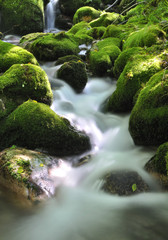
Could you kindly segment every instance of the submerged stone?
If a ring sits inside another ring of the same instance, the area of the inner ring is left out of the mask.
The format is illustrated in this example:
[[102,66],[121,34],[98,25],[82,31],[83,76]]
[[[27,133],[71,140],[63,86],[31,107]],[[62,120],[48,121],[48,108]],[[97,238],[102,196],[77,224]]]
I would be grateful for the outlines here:
[[28,100],[28,101],[22,104],[14,111],[9,115],[7,119],[1,121],[0,132],[0,144],[1,150],[14,144],[15,145],[29,148],[30,149],[40,148],[49,152],[55,155],[63,155],[61,156],[79,154],[86,151],[90,149],[90,141],[88,137],[83,133],[72,127],[68,120],[62,117],[58,116],[55,112],[51,110],[49,106],[32,100]]
[[143,192],[148,192],[150,189],[148,185],[137,172],[131,171],[116,171],[107,175],[104,180],[105,182],[103,185],[102,189],[106,192],[112,194],[117,194],[120,196],[127,196],[140,193]]
[[18,46],[5,42],[4,42],[0,40],[0,72],[4,72],[8,69],[14,64],[22,64],[31,63],[37,65],[39,65],[36,59],[31,53],[24,49]]
[[135,143],[139,145],[150,145],[157,146],[163,143],[168,141],[168,120],[167,122],[168,116],[168,70],[162,70],[152,76],[146,85],[140,93],[138,97],[135,105],[131,113],[129,124],[129,130],[132,137]]

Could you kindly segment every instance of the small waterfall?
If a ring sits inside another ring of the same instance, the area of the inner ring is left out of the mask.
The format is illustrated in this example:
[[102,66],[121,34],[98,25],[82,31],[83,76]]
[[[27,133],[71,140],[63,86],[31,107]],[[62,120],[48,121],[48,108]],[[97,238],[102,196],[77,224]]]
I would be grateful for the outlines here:
[[45,23],[46,27],[45,26],[46,30],[50,30],[55,28],[56,11],[56,6],[58,2],[58,0],[49,0],[51,1],[47,4],[45,13],[46,19],[46,25]]

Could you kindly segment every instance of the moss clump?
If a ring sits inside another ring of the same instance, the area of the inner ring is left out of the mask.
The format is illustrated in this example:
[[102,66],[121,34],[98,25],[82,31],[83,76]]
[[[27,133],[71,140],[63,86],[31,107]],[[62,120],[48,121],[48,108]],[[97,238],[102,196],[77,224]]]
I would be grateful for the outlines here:
[[12,111],[19,105],[30,98],[50,105],[52,101],[53,96],[50,84],[47,76],[45,72],[38,66],[37,66],[30,64],[15,64],[5,72],[0,78],[0,97],[4,105],[4,110],[3,108],[0,112],[0,119],[6,116]]
[[3,32],[11,30],[10,31],[13,33],[23,35],[21,34],[26,34],[32,32],[36,32],[43,31],[44,25],[44,5],[43,0],[17,0],[13,1],[9,0],[6,0],[2,2],[1,14],[2,12],[1,19],[1,28]]
[[108,100],[106,104],[107,111],[122,112],[126,112],[131,110],[133,106],[133,99],[138,90],[144,87],[145,83],[149,80],[151,76],[162,69],[162,60],[159,58],[154,56],[140,55],[136,54],[133,58],[129,60],[119,78],[117,82],[117,88],[110,98]]
[[79,51],[78,44],[75,37],[71,35],[64,32],[61,32],[56,34],[52,33],[47,33],[41,36],[37,36],[33,42],[32,43],[32,38],[30,44],[28,44],[27,43],[26,48],[35,55],[37,59],[47,61],[52,61],[56,60],[60,57],[62,57],[68,55],[74,54],[76,55]]
[[156,145],[156,146],[168,141],[168,110],[167,112],[168,106],[168,70],[162,70],[151,77],[149,81],[139,95],[136,103],[133,109],[130,117],[129,126],[129,130],[132,137],[135,143],[135,144],[146,145]]
[[0,132],[0,145],[3,149],[10,146],[14,144],[18,146],[26,147],[30,149],[41,148],[53,154],[60,155],[69,155],[78,154],[90,149],[90,142],[88,137],[83,133],[78,131],[70,125],[69,121],[59,116],[53,111],[51,110],[49,106],[44,104],[29,100],[21,105],[14,111],[9,115],[7,119],[1,121]]
[[83,21],[81,22],[80,22],[74,25],[68,32],[69,34],[73,34],[78,42],[80,44],[84,44],[82,43],[86,44],[90,43],[94,40],[93,39],[92,37],[88,35],[88,30],[92,27],[90,27],[89,23]]
[[61,57],[56,61],[55,65],[59,65],[65,63],[65,62],[76,61],[77,62],[78,61],[82,61],[80,62],[84,61],[78,56],[74,55],[66,55],[68,56]]
[[113,23],[117,24],[123,21],[124,21],[124,16],[121,15],[117,13],[111,12],[113,13],[107,12],[102,12],[101,16],[97,19],[94,20],[90,22],[91,27],[95,27],[104,26],[106,27],[111,24],[115,24]]
[[31,53],[24,49],[18,46],[16,46],[12,44],[4,42],[0,40],[0,72],[4,72],[8,69],[14,64],[21,63],[19,64],[31,63],[37,65],[38,65],[38,63],[36,59]]
[[101,39],[104,34],[105,30],[106,32],[106,27],[102,26],[98,27],[94,27],[88,30],[87,33],[87,34],[93,38],[94,39]]
[[118,38],[122,40],[126,39],[130,33],[134,30],[134,28],[129,26],[129,27],[126,25],[116,25],[112,24],[107,27],[105,32],[103,36],[102,35],[103,40],[105,38],[111,37],[115,37]]
[[93,73],[93,74],[101,76],[104,75],[106,75],[108,70],[110,70],[115,60],[121,52],[118,46],[120,45],[120,40],[116,38],[108,38],[101,41],[100,41],[94,45],[93,46],[89,54],[89,58],[90,68]]
[[64,80],[66,82],[78,93],[82,92],[85,86],[86,86],[87,80],[87,75],[86,71],[85,64],[79,60],[80,61],[75,61],[65,62],[59,69],[57,73],[57,77]]
[[143,54],[145,53],[144,49],[143,49],[139,47],[135,47],[127,49],[123,51],[122,51],[115,61],[114,63],[114,67],[113,70],[114,76],[118,78],[119,76],[122,72],[124,68],[128,61],[131,61],[131,58],[133,61],[134,56],[137,54]]
[[94,19],[98,18],[100,15],[100,11],[97,10],[92,7],[86,6],[84,7],[82,7],[78,9],[74,15],[73,19],[73,23],[75,24],[82,21],[89,22],[90,22]]
[[165,32],[161,30],[158,26],[154,25],[149,25],[139,30],[138,31],[131,34],[130,35],[125,42],[123,46],[123,49],[125,49],[133,47],[142,47],[146,46],[149,47],[155,44],[159,44],[163,41],[165,40]]

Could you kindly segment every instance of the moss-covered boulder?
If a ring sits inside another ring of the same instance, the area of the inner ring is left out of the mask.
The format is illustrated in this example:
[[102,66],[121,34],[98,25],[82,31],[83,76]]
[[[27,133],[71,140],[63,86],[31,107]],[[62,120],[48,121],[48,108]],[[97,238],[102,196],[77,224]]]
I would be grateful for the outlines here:
[[106,30],[103,35],[102,38],[113,37],[119,38],[119,39],[123,40],[127,38],[129,34],[133,31],[133,27],[128,26],[130,27],[126,26],[128,25],[120,25],[110,24],[107,28],[106,26]]
[[100,41],[93,45],[89,53],[89,57],[88,55],[89,60],[90,68],[93,74],[100,76],[106,75],[108,70],[110,70],[112,67],[116,58],[118,57],[121,51],[119,48],[120,42],[121,41],[117,38],[107,38],[105,39]]
[[0,40],[0,72],[4,72],[8,69],[14,64],[22,64],[31,63],[37,65],[38,65],[38,63],[36,59],[31,53],[24,49],[18,46],[16,46],[12,44],[5,42],[4,42]]
[[143,192],[148,192],[150,189],[148,185],[137,172],[131,171],[116,171],[106,175],[106,176],[104,179],[104,183],[102,187],[103,190],[108,193],[113,194],[117,194],[120,196],[127,196],[140,193]]
[[122,22],[123,20],[124,22],[124,16],[123,16],[120,14],[113,12],[112,13],[108,12],[102,12],[102,13],[99,18],[96,19],[90,22],[91,27],[95,27],[104,26],[106,27],[111,24],[117,24]]
[[79,60],[80,61],[73,61],[65,62],[59,69],[57,73],[57,77],[64,80],[66,82],[78,93],[82,92],[85,86],[86,86],[87,80],[87,75],[86,71],[85,64]]
[[157,181],[163,190],[164,190],[168,191],[168,142],[166,142],[159,146],[154,157],[153,157],[147,162],[145,166],[145,170],[147,170]]
[[52,157],[39,152],[17,147],[14,144],[13,146],[4,150],[0,154],[0,185],[3,189],[7,191],[15,194],[14,198],[22,204],[24,203],[24,207],[30,206],[48,198],[48,196],[54,192],[54,186],[52,186],[52,178],[49,173],[49,169],[53,163],[57,164],[56,160]]
[[106,110],[112,112],[125,112],[129,111],[133,108],[134,102],[134,97],[139,90],[143,88],[146,82],[149,81],[150,77],[154,75],[154,74],[162,69],[162,61],[159,57],[155,56],[150,56],[142,54],[137,54],[128,61],[126,65],[117,82],[117,87],[115,91],[107,101],[106,104]]
[[61,32],[56,34],[52,33],[47,33],[42,35],[38,35],[32,42],[32,36],[30,39],[30,43],[28,39],[27,38],[27,43],[24,42],[26,50],[27,49],[34,54],[34,55],[38,60],[51,61],[57,60],[60,56],[61,57],[74,54],[75,55],[79,52],[78,43],[75,38],[72,34],[68,34],[64,32]]
[[73,19],[73,23],[75,24],[82,21],[90,22],[95,19],[99,17],[101,13],[101,12],[97,10],[92,7],[86,6],[87,7],[82,7],[78,9],[74,15]]
[[134,48],[129,48],[121,52],[119,56],[117,58],[114,63],[113,73],[116,78],[118,78],[124,69],[124,68],[126,65],[128,61],[133,61],[135,56],[135,55],[140,54],[145,54],[145,50],[143,48],[137,47],[132,47]]
[[164,31],[160,29],[157,25],[148,25],[143,28],[131,34],[130,35],[124,43],[123,48],[124,49],[130,48],[133,47],[145,47],[143,46],[149,47],[155,44],[159,44],[165,41],[165,37],[166,35]]
[[88,30],[92,28],[91,27],[88,22],[83,21],[81,22],[80,22],[74,25],[68,32],[69,34],[73,34],[76,39],[77,40],[79,44],[88,44],[92,42],[93,40],[93,38],[88,34]]
[[140,93],[131,114],[129,124],[129,130],[132,137],[135,143],[139,145],[153,145],[157,146],[163,143],[168,141],[168,120],[167,122],[168,116],[168,70],[162,70],[151,77],[149,81],[144,88]]
[[9,32],[22,35],[23,34],[27,34],[27,33],[43,31],[44,27],[44,5],[43,0],[17,0],[13,1],[9,0],[4,0],[6,1],[2,1],[1,8],[1,24],[0,24],[2,33],[3,32],[7,31]]
[[19,105],[30,98],[40,102],[46,103],[46,104],[50,105],[52,101],[53,96],[49,81],[47,76],[45,72],[38,66],[37,66],[30,64],[15,64],[10,68],[1,76],[0,77],[0,97],[1,101],[0,114],[0,119],[3,118],[8,115]]
[[72,155],[81,153],[90,149],[90,142],[88,137],[82,132],[77,131],[74,127],[71,126],[68,120],[62,117],[58,116],[55,112],[51,110],[49,106],[45,104],[36,102],[37,101],[28,100],[28,101],[19,106],[18,108],[9,115],[7,119],[1,121],[0,130],[0,148],[3,149],[12,145],[15,145],[29,148],[30,149],[40,148],[49,152],[55,155],[61,155],[63,156],[68,155]]

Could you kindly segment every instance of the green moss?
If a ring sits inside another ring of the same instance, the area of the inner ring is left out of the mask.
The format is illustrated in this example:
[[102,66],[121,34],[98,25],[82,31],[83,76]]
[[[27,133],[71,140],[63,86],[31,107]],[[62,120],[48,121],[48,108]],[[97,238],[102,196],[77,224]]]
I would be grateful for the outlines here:
[[95,74],[100,76],[105,75],[106,75],[108,70],[110,70],[115,60],[121,52],[118,46],[120,45],[120,40],[116,38],[108,38],[101,41],[100,41],[93,46],[89,54],[89,59],[91,71]]
[[61,32],[57,34],[49,33],[37,38],[30,44],[28,48],[37,58],[37,59],[47,61],[52,61],[64,56],[74,54],[76,55],[79,51],[78,44],[75,37],[70,34],[63,32]]
[[89,22],[93,20],[94,19],[98,18],[100,15],[100,11],[97,10],[92,7],[86,6],[84,7],[82,7],[78,9],[74,15],[73,19],[73,23],[75,24],[82,21]]
[[13,33],[20,34],[24,34],[32,32],[36,32],[43,31],[44,25],[44,5],[43,0],[18,0],[12,1],[10,0],[6,0],[2,2],[2,6],[1,11],[2,11],[1,20],[1,25],[2,31],[9,31],[9,30]]
[[89,24],[83,21],[81,22],[80,22],[74,25],[68,32],[69,34],[73,34],[80,45],[81,44],[87,44],[92,42],[93,40],[93,38],[92,37],[88,35],[88,30],[91,28]]
[[117,24],[123,21],[124,21],[124,17],[121,15],[117,13],[111,12],[113,13],[107,12],[102,12],[101,16],[97,19],[90,22],[91,27],[95,27],[104,26],[106,27],[111,24],[115,24],[113,23]]
[[21,105],[14,111],[11,113],[5,121],[1,121],[0,132],[0,144],[1,148],[5,148],[14,144],[18,146],[22,146],[31,149],[37,148],[41,148],[46,150],[53,154],[60,155],[65,155],[78,154],[84,152],[90,148],[90,143],[89,139],[85,134],[78,131],[70,125],[69,121],[59,116],[53,111],[47,105],[29,100]]
[[162,69],[162,62],[160,58],[154,56],[140,55],[136,54],[134,58],[130,59],[126,65],[117,82],[117,88],[110,98],[108,99],[107,104],[107,111],[124,112],[130,111],[132,109],[133,105],[133,99],[135,95],[139,89],[143,88],[144,84],[149,80],[151,76]]
[[68,56],[61,57],[56,61],[55,65],[59,65],[65,63],[65,62],[74,61],[81,61],[82,63],[82,59],[78,56],[74,55],[66,55]]
[[104,34],[105,30],[106,32],[106,27],[102,26],[98,27],[94,27],[88,30],[87,33],[87,34],[93,38],[94,39],[101,39]]
[[102,37],[103,39],[109,37],[114,37],[118,38],[122,40],[126,38],[129,34],[131,30],[132,32],[132,27],[131,29],[127,29],[129,28],[125,26],[127,25],[116,25],[112,24],[107,27],[105,32],[103,36]]
[[114,64],[113,72],[115,77],[119,77],[128,61],[132,61],[130,60],[133,59],[136,54],[143,54],[145,53],[144,49],[143,49],[139,47],[134,47],[132,48],[127,49],[123,51],[122,51],[115,61]]
[[14,64],[21,63],[19,64],[31,63],[37,65],[38,65],[38,63],[34,56],[31,53],[24,49],[18,46],[16,46],[12,44],[4,42],[0,40],[0,72],[4,72],[8,69]]
[[159,43],[165,40],[165,32],[162,31],[158,26],[154,25],[149,25],[131,34],[130,35],[125,42],[123,46],[123,49],[125,49],[133,47],[143,47],[145,46],[149,47],[155,44],[161,44]]
[[59,69],[57,73],[57,77],[64,80],[66,82],[78,93],[82,92],[87,82],[87,75],[86,71],[85,64],[79,60],[80,61],[75,61],[65,62]]
[[168,142],[165,143],[159,146],[159,148],[157,150],[156,154],[154,158],[154,164],[155,168],[157,171],[158,172],[167,176],[168,176]]
[[149,81],[139,95],[136,103],[132,111],[130,118],[129,127],[130,133],[133,139],[136,144],[147,145],[159,145],[163,143],[168,141],[168,111],[167,112],[168,106],[168,70],[162,70],[151,77]]

